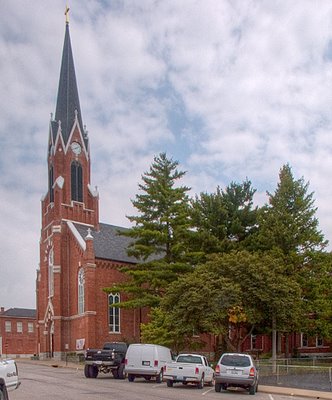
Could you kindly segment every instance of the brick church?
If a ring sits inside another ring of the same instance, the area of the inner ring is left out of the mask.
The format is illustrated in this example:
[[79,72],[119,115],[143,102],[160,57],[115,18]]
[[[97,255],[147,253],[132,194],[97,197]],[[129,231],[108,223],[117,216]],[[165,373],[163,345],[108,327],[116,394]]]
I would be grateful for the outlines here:
[[[40,264],[36,279],[37,313],[36,318],[31,314],[28,320],[26,314],[18,315],[11,310],[5,311],[2,307],[0,315],[0,342],[8,354],[28,353],[25,344],[20,352],[16,343],[23,340],[21,336],[27,324],[26,340],[33,341],[32,334],[36,339],[36,348],[28,350],[37,354],[40,359],[49,357],[59,359],[69,352],[80,352],[89,347],[101,347],[105,341],[140,342],[140,322],[146,322],[146,313],[135,310],[119,309],[113,305],[123,300],[120,293],[106,293],[102,290],[126,279],[119,269],[125,265],[134,264],[138,261],[126,254],[130,239],[118,234],[123,228],[99,222],[99,193],[91,184],[91,163],[89,139],[82,117],[70,38],[68,19],[65,28],[65,34],[55,114],[50,120],[47,153],[48,187],[41,203],[42,221],[40,243]],[[309,338],[302,333],[295,334],[287,341],[281,334],[278,343],[278,353],[296,353],[307,355],[332,354],[332,344],[320,338]],[[250,336],[243,346],[243,350],[259,355],[271,351],[271,338],[267,335]],[[9,326],[15,326],[17,331],[10,331]],[[209,345],[210,349],[214,348],[213,341]]]
[[119,293],[106,294],[102,289],[124,279],[118,268],[124,265],[137,262],[134,258],[128,256],[126,250],[130,239],[119,235],[122,228],[99,222],[99,195],[97,189],[91,186],[91,163],[89,139],[82,117],[69,30],[69,24],[67,19],[66,24],[55,116],[50,119],[47,156],[48,180],[48,189],[41,202],[42,221],[40,243],[40,264],[36,281],[37,305],[37,352],[41,358],[49,357],[60,358],[67,352],[81,351],[88,347],[101,347],[105,341],[139,341],[139,329],[141,318],[138,311],[121,309],[111,306],[121,300]]

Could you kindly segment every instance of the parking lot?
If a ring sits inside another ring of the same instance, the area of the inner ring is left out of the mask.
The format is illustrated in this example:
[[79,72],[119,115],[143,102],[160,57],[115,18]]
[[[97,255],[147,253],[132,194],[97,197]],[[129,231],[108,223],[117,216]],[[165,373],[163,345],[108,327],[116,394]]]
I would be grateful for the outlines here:
[[[172,388],[167,388],[166,383],[158,384],[153,381],[147,382],[141,379],[138,379],[131,383],[126,380],[116,380],[109,375],[100,376],[96,379],[86,379],[81,368],[72,368],[54,367],[37,363],[18,362],[21,385],[17,390],[10,392],[10,400],[25,400],[30,399],[39,400],[85,400],[89,399],[128,400],[183,400],[206,399],[213,400],[217,399],[232,400],[248,400],[253,398],[256,400],[278,400],[289,399],[290,392],[280,393],[275,393],[267,391],[260,391],[253,397],[249,395],[246,391],[238,390],[234,390],[220,393],[216,393],[213,387],[205,387],[200,390],[193,386],[176,385]],[[320,398],[332,399],[332,394],[327,393],[326,396]],[[307,396],[299,396],[298,399],[307,398]]]

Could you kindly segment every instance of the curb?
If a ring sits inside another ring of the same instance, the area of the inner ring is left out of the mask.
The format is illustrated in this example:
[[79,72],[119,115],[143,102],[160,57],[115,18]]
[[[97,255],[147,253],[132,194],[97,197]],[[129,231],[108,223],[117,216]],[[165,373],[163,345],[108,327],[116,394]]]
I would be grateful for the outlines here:
[[261,392],[268,393],[281,394],[291,396],[296,396],[313,398],[318,399],[332,400],[332,392],[320,391],[314,390],[310,390],[295,388],[282,387],[272,386],[267,386],[259,385],[258,391]]

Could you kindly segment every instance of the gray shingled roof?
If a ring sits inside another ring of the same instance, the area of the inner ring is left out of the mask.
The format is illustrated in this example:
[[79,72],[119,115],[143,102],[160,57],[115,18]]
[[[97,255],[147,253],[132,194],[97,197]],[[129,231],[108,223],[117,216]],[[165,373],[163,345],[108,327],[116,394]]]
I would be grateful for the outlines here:
[[[127,249],[129,245],[133,239],[123,236],[119,235],[119,231],[126,231],[126,228],[116,226],[103,223],[99,223],[100,230],[98,231],[91,229],[91,233],[94,239],[93,244],[94,242],[95,257],[103,259],[117,261],[129,263],[137,263],[138,261],[135,257],[131,257],[127,255]],[[88,227],[86,225],[82,225],[78,223],[73,223],[79,233],[84,240],[87,235],[88,231]]]
[[1,316],[14,317],[34,318],[36,318],[36,311],[35,309],[15,308],[10,308],[2,313]]

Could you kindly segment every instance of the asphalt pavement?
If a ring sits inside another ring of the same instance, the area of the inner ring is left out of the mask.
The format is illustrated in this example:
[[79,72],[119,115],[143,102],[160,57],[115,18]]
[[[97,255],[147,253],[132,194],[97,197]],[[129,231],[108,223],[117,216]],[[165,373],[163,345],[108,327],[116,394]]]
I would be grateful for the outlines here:
[[[295,396],[312,398],[317,399],[332,400],[332,391],[328,392],[327,391],[311,390],[296,388],[283,387],[281,386],[259,385],[258,392],[265,392],[271,394],[280,394],[288,396]],[[61,368],[84,369],[84,364],[80,363],[76,363],[63,361],[59,361],[51,359],[43,360],[33,360],[26,358],[17,358],[16,361],[19,367],[20,363],[30,363],[42,365],[46,365],[50,367],[57,368]]]

